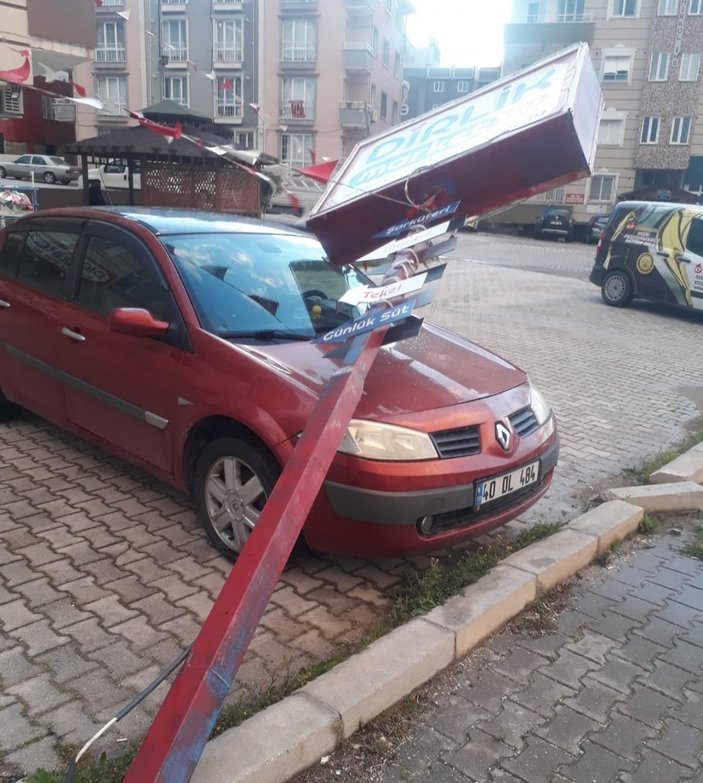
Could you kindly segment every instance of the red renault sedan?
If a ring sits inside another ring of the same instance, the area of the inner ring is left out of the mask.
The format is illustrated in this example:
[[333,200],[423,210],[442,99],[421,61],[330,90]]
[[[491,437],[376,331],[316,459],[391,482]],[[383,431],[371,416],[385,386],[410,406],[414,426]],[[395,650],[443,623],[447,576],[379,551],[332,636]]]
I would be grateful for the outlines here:
[[[78,208],[37,212],[0,231],[0,414],[7,416],[19,405],[85,438],[192,494],[201,523],[214,546],[232,559],[242,549],[325,384],[341,361],[328,355],[335,347],[312,340],[362,312],[338,301],[349,288],[369,283],[354,266],[334,267],[318,242],[308,235],[258,222],[197,212],[139,208]],[[448,546],[502,525],[530,507],[549,488],[558,453],[556,422],[546,402],[520,369],[451,332],[426,324],[416,337],[382,347],[368,377],[363,395],[303,530],[313,549],[369,556],[396,556]]]

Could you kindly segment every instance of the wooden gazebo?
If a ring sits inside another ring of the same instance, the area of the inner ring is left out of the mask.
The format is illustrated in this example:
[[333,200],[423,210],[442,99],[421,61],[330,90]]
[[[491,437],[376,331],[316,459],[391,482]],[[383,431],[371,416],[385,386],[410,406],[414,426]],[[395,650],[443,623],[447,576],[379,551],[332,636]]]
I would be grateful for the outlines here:
[[[88,204],[89,168],[99,162],[119,161],[127,165],[127,199],[129,204],[201,209],[242,215],[257,216],[261,214],[263,180],[247,170],[252,154],[242,151],[240,155],[233,145],[222,137],[204,131],[202,126],[210,121],[172,102],[166,101],[143,110],[143,115],[154,122],[171,125],[180,122],[182,130],[181,138],[171,139],[143,126],[119,128],[102,135],[65,145],[61,151],[81,157],[84,202]],[[141,189],[134,188],[134,173],[139,170]]]

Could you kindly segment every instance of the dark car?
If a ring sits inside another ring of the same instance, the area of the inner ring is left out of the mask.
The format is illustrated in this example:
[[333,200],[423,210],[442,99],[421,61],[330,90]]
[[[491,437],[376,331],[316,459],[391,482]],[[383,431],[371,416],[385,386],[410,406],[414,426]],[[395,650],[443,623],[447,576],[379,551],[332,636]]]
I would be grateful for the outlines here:
[[[329,356],[336,346],[311,340],[364,311],[338,301],[349,289],[369,282],[354,266],[333,266],[313,236],[267,224],[208,213],[158,209],[88,207],[46,211],[21,219],[0,234],[0,413],[11,413],[11,403],[23,406],[189,492],[211,542],[232,558],[244,545],[323,388],[342,360]],[[558,452],[556,422],[548,406],[522,370],[458,336],[426,322],[418,337],[382,347],[366,379],[364,392],[302,532],[313,549],[386,556],[430,550],[464,541],[515,518],[542,496],[550,484]]]
[[537,220],[534,230],[534,236],[536,239],[544,237],[553,237],[562,238],[568,242],[572,241],[574,234],[574,222],[568,208],[551,206],[546,208],[544,212]]
[[599,241],[610,219],[610,214],[603,215],[594,215],[589,221],[586,232],[586,242],[590,244],[597,244]]

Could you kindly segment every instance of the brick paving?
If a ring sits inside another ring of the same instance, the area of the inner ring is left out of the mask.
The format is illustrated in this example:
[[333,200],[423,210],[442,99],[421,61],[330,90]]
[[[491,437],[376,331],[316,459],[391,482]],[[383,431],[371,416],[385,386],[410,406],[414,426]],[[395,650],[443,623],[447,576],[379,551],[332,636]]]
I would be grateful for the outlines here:
[[[366,767],[363,779],[373,783],[690,783],[703,782],[703,562],[681,554],[681,540],[662,531],[644,549],[640,543],[605,569],[594,565],[571,583],[567,608],[556,615],[552,629],[517,621],[422,689],[423,712],[398,744],[387,743],[387,753],[374,753],[374,763]],[[296,777],[296,783],[319,783],[326,780],[354,783],[368,758],[362,754],[373,742],[374,728],[368,728],[369,735],[355,738],[322,765]],[[689,520],[689,527],[703,523],[703,513]]]
[[[0,425],[0,708],[0,768],[56,767],[55,738],[81,744],[194,638],[230,566],[205,543],[187,499],[138,470],[31,416]],[[523,521],[566,519],[579,513],[582,495],[591,493],[598,481],[680,439],[688,430],[700,426],[703,403],[703,365],[698,323],[690,317],[641,306],[620,312],[601,305],[597,289],[583,282],[592,258],[592,248],[477,236],[462,236],[455,257],[438,289],[431,317],[524,366],[553,403],[562,429],[562,458],[551,493]],[[388,592],[408,567],[421,567],[426,560],[373,562],[318,556],[302,550],[294,555],[274,594],[234,686],[232,698],[264,688],[329,655],[336,646],[360,638],[388,601]],[[106,738],[103,747],[119,751],[118,738],[139,739],[163,697],[163,686]],[[630,642],[641,666],[657,658],[657,640],[638,636]],[[687,610],[676,604],[649,633],[664,634],[668,625],[678,628]],[[676,689],[675,662],[662,660],[655,675],[662,688]],[[537,691],[516,701],[528,716],[546,709]],[[638,622],[634,602],[610,624]],[[647,587],[654,598],[666,589],[665,576]],[[684,748],[685,731],[677,733]]]

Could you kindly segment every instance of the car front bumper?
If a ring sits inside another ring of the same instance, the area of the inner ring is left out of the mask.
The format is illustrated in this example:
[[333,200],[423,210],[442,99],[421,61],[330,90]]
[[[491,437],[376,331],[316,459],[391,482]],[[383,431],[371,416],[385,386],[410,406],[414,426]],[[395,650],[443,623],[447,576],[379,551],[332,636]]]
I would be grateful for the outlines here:
[[[524,442],[510,464],[487,469],[473,458],[435,461],[440,463],[453,462],[468,465],[473,460],[473,470],[458,471],[446,486],[435,486],[417,489],[424,482],[419,469],[407,487],[391,491],[345,483],[339,480],[326,480],[305,527],[305,537],[311,548],[362,556],[398,556],[433,551],[471,539],[510,521],[533,505],[548,490],[558,458],[559,442],[553,418]],[[539,464],[538,479],[536,483],[475,508],[475,489],[478,481],[500,475],[537,460]]]

